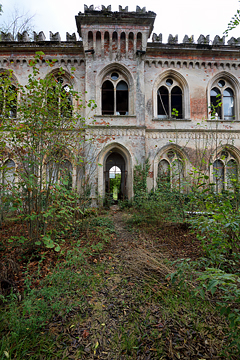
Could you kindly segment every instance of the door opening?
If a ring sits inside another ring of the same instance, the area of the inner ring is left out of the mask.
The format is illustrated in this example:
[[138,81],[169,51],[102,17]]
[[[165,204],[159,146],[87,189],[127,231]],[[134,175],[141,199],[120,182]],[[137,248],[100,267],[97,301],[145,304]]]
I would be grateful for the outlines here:
[[119,200],[123,200],[127,198],[127,173],[126,168],[125,161],[122,155],[117,152],[111,152],[107,158],[105,168],[104,174],[105,178],[105,195],[109,203],[116,204]]

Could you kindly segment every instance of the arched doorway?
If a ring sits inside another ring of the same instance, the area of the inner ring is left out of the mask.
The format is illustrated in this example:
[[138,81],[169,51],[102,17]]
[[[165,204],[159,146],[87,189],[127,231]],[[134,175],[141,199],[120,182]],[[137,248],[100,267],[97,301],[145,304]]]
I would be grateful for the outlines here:
[[105,163],[104,177],[105,183],[105,196],[108,196],[111,201],[116,203],[119,200],[123,200],[127,198],[127,173],[125,159],[119,152],[113,151],[107,155]]

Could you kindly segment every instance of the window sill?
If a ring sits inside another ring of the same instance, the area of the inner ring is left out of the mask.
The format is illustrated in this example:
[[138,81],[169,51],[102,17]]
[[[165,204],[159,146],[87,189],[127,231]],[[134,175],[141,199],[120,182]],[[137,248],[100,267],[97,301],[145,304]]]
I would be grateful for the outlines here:
[[167,122],[171,121],[172,123],[172,121],[181,122],[190,122],[193,120],[189,119],[183,119],[167,118],[153,118],[152,121],[169,121]]

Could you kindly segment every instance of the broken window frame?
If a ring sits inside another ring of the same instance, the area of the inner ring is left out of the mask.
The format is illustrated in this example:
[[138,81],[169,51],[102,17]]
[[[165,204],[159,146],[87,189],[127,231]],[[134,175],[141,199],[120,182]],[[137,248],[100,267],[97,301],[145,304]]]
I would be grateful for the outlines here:
[[[102,115],[117,116],[125,116],[129,115],[129,86],[128,82],[124,76],[117,70],[113,70],[104,78],[102,83],[101,90],[101,109]],[[110,98],[111,96],[109,109],[107,109],[106,95],[109,91]],[[112,85],[112,89],[103,86],[108,83]],[[124,99],[125,96],[125,104],[121,106],[120,104],[123,103],[122,98]],[[118,89],[121,85],[125,86],[125,89]],[[112,74],[119,76],[112,76]]]

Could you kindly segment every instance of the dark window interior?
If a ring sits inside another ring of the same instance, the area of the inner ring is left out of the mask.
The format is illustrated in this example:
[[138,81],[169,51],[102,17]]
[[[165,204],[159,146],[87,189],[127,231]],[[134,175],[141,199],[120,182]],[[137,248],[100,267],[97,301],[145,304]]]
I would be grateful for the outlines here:
[[117,84],[116,91],[116,111],[118,115],[118,113],[121,115],[127,115],[128,113],[128,88],[127,84],[123,81],[121,81]]
[[169,116],[169,94],[168,90],[165,86],[161,86],[158,91],[158,115],[160,115],[162,117],[168,118]]
[[112,83],[110,83],[112,82],[108,80],[104,82],[102,86],[102,114],[105,115],[114,115],[114,88]]
[[174,86],[171,92],[171,117],[173,114],[173,109],[176,109],[177,113],[176,117],[180,119],[182,119],[182,93],[181,89],[177,86]]

